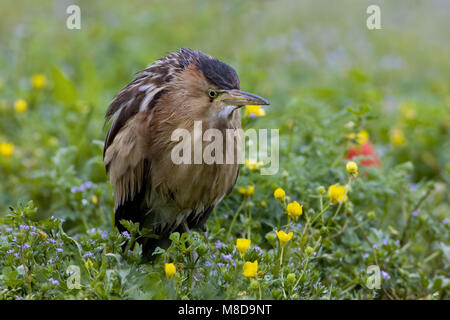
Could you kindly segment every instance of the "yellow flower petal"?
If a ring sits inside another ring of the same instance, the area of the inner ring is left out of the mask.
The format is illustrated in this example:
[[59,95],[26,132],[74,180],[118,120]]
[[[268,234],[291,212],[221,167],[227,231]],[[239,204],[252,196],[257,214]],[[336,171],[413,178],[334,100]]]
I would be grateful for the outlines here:
[[34,74],[31,78],[32,87],[36,89],[41,89],[45,87],[46,85],[47,80],[44,74]]
[[286,208],[286,210],[289,216],[293,218],[295,220],[297,220],[298,217],[302,215],[302,207],[298,202],[294,201],[294,202],[289,203]]
[[281,246],[284,246],[287,242],[291,240],[293,236],[293,232],[291,230],[291,232],[287,234],[283,231],[275,231],[280,242]]
[[14,109],[19,113],[23,113],[27,111],[28,106],[26,101],[22,99],[19,99],[15,101],[14,105]]
[[243,275],[246,277],[252,278],[256,278],[257,276],[258,267],[258,263],[256,259],[253,263],[251,262],[245,262],[244,266],[243,267]]
[[240,253],[241,255],[245,253],[249,249],[251,242],[249,239],[238,238],[236,242],[236,247]]
[[282,201],[284,201],[285,195],[285,191],[281,188],[277,188],[274,192],[274,197],[279,200]]
[[166,277],[170,279],[176,272],[176,268],[174,264],[172,263],[165,263],[165,271]]
[[0,155],[6,158],[10,158],[13,153],[14,149],[14,145],[10,143],[2,142],[0,144]]

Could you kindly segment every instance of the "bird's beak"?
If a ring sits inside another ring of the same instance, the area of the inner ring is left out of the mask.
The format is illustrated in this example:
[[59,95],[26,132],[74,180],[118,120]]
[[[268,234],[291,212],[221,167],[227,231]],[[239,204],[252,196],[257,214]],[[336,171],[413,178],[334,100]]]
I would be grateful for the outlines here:
[[247,105],[269,105],[269,102],[263,98],[250,93],[238,90],[226,90],[221,96],[221,100],[228,105],[232,105],[237,107],[241,107]]

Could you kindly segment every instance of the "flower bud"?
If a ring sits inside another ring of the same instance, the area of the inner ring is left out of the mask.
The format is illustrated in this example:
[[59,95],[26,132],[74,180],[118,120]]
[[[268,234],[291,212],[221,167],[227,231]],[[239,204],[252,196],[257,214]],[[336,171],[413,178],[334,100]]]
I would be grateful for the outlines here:
[[313,254],[314,250],[312,247],[308,246],[305,250],[305,254],[309,256]]

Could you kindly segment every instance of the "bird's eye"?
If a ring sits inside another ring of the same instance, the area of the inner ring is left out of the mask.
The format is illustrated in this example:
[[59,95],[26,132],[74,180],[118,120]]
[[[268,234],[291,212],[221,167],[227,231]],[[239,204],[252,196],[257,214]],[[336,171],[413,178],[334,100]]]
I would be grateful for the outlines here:
[[209,97],[212,98],[216,98],[218,95],[217,91],[213,90],[214,89],[209,89],[208,92]]

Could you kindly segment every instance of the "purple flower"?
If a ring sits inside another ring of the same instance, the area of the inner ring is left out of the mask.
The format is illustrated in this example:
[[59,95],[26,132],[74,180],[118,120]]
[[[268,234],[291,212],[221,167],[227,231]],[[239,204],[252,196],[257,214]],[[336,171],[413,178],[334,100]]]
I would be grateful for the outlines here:
[[31,247],[28,243],[24,243],[21,247],[22,249],[26,249]]
[[216,247],[217,249],[221,249],[222,248],[222,244],[220,240],[219,239],[216,243]]
[[8,233],[12,232],[13,230],[13,229],[8,227],[4,229],[6,230],[5,231]]
[[77,187],[72,187],[71,189],[71,193],[81,192],[82,191],[81,188]]
[[388,242],[387,238],[384,238],[382,242],[383,245],[387,245],[388,243]]
[[448,224],[449,220],[450,219],[445,219],[441,222],[444,224]]
[[226,254],[228,255],[223,255],[223,258],[226,260],[231,260],[232,258],[232,254]]
[[363,255],[364,260],[365,259],[369,257],[369,253],[368,255],[367,253]]
[[86,189],[90,188],[94,186],[93,182],[89,181],[88,181],[84,183],[83,183],[81,187],[82,188]]
[[89,258],[93,258],[94,256],[94,254],[90,252],[88,252],[84,254],[83,257],[84,259],[85,257],[85,259],[89,257]]
[[33,231],[30,231],[30,234],[33,235],[37,235],[37,233]]
[[52,278],[49,279],[49,280],[52,284],[57,285],[59,284],[59,281]]
[[122,235],[125,236],[129,241],[131,237],[130,236],[130,235],[128,231],[124,231],[123,230]]
[[381,273],[384,279],[389,280],[391,278],[389,274],[387,272],[383,271],[381,271]]
[[377,249],[378,247],[375,243],[372,247],[373,249]]
[[416,217],[419,213],[420,213],[421,209],[418,209],[412,212],[412,216]]
[[216,265],[218,265],[220,267],[224,266],[224,264],[220,262]]
[[24,224],[20,225],[20,230],[28,230],[29,228],[29,226],[27,225],[22,225]]
[[5,253],[9,254],[14,253],[14,250],[12,249],[10,250],[9,250]]
[[206,267],[210,267],[212,264],[208,261],[206,261],[205,264]]
[[63,251],[63,249],[61,248],[56,248],[56,251],[60,253],[64,252]]

